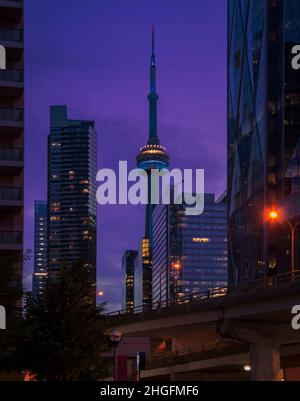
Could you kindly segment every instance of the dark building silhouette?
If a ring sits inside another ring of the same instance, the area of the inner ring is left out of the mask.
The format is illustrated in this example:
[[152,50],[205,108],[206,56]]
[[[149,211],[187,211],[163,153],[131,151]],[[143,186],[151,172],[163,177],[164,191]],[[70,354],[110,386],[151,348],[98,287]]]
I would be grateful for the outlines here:
[[51,130],[48,139],[48,260],[49,281],[59,276],[61,270],[64,265],[69,266],[80,260],[91,273],[92,279],[96,281],[96,190],[97,156],[97,135],[95,129],[95,125],[93,121],[74,120],[68,119],[66,106],[51,106]]
[[39,296],[43,294],[47,285],[48,274],[47,253],[48,246],[47,239],[48,213],[48,208],[47,201],[35,201],[35,209],[34,232],[34,268],[32,290],[32,297],[36,299]]
[[[23,17],[23,1],[0,1],[0,37],[1,55],[6,55],[6,69],[0,69],[0,189],[0,302],[8,307],[7,300],[2,299],[1,291],[11,287],[22,287],[23,254],[23,190],[24,182],[23,178],[24,128],[24,45],[23,36],[24,32]],[[7,275],[7,269],[11,271]]]
[[[228,5],[228,206],[229,228],[229,278],[232,285],[291,270],[292,266],[300,269],[300,226],[296,229],[300,214],[300,71],[293,68],[292,63],[294,56],[293,47],[300,44],[300,0],[250,1],[229,0]],[[274,209],[278,214],[278,221],[269,221],[268,215]],[[291,257],[293,245],[295,249],[295,258]],[[290,236],[294,233],[294,242]]]

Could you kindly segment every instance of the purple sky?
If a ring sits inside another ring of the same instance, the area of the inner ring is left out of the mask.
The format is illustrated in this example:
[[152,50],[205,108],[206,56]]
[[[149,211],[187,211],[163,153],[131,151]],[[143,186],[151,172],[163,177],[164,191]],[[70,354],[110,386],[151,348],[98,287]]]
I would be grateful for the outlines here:
[[[34,199],[46,199],[47,139],[49,128],[49,105],[54,104],[67,104],[70,118],[95,120],[98,133],[98,146],[99,168],[116,168],[118,160],[128,160],[130,168],[135,168],[135,157],[139,147],[146,142],[148,133],[148,112],[147,95],[149,91],[149,70],[151,46],[151,26],[155,24],[159,102],[158,117],[158,131],[161,141],[167,148],[171,158],[171,168],[205,168],[206,174],[205,189],[219,194],[225,189],[226,177],[226,0],[201,1],[193,0],[28,0],[25,7],[26,51],[26,162],[25,247],[33,249],[33,227]],[[121,257],[124,249],[135,249],[144,231],[144,207],[106,206],[98,209],[98,288],[105,290],[105,298],[112,309],[119,308],[121,299]],[[31,286],[32,261],[25,269],[25,286]]]

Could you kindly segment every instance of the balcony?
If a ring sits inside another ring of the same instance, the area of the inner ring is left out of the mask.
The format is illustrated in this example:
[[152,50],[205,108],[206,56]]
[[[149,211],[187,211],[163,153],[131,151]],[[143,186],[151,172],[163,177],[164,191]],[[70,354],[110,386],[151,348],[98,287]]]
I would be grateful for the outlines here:
[[23,109],[0,109],[0,135],[6,135],[19,136],[22,132],[24,127],[24,123],[23,118],[24,113]]
[[[24,47],[23,38],[23,30],[17,29],[11,29],[1,28],[0,31],[0,45],[2,45],[6,48],[7,60],[10,60],[10,63],[14,61],[20,61],[22,56]],[[2,9],[0,7],[0,13]]]
[[21,97],[24,87],[24,74],[23,70],[19,69],[8,69],[4,70],[0,70],[0,97],[13,98],[15,99]]
[[0,231],[0,251],[5,252],[18,251],[22,251],[23,245],[23,236],[22,232],[16,231]]
[[23,189],[21,188],[8,187],[10,188],[3,187],[0,187],[0,212],[4,212],[9,211],[18,212],[23,206]]
[[0,148],[0,173],[9,174],[20,174],[23,168],[23,149],[21,148]]
[[23,30],[17,29],[11,29],[1,28],[0,31],[0,44],[4,45],[6,47],[23,47]]
[[0,7],[7,8],[23,8],[23,0],[0,0]]
[[0,0],[0,15],[3,16],[14,23],[16,23],[20,22],[22,16],[23,8],[23,0]]

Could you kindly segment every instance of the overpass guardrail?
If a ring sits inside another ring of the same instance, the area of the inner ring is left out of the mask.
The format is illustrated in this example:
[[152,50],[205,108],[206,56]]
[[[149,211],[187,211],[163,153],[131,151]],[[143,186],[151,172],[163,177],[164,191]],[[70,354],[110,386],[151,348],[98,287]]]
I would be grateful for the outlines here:
[[143,314],[148,312],[172,307],[180,305],[185,305],[193,303],[204,303],[216,299],[229,296],[230,295],[239,295],[244,292],[254,289],[263,288],[270,288],[279,287],[287,285],[300,285],[300,270],[295,270],[297,271],[267,276],[253,281],[242,283],[234,287],[229,287],[217,288],[207,291],[200,292],[198,293],[186,294],[182,297],[180,299],[169,301],[162,300],[162,301],[146,305],[135,307],[130,310],[126,309],[114,311],[107,313],[106,316],[121,316]]

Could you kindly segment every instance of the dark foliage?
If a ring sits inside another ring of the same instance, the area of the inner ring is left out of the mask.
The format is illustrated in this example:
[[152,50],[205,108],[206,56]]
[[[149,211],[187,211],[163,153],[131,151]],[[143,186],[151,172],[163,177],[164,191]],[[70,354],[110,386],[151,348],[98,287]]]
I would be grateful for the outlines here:
[[29,371],[39,380],[63,381],[92,380],[101,379],[107,375],[107,364],[103,355],[109,348],[109,342],[104,333],[105,329],[105,319],[103,315],[104,305],[96,307],[95,300],[95,285],[90,278],[89,272],[83,263],[78,262],[71,268],[63,268],[60,278],[48,285],[46,293],[37,300],[29,300],[26,309],[26,314],[19,322],[10,338],[11,352],[8,365],[13,364],[15,369]]

